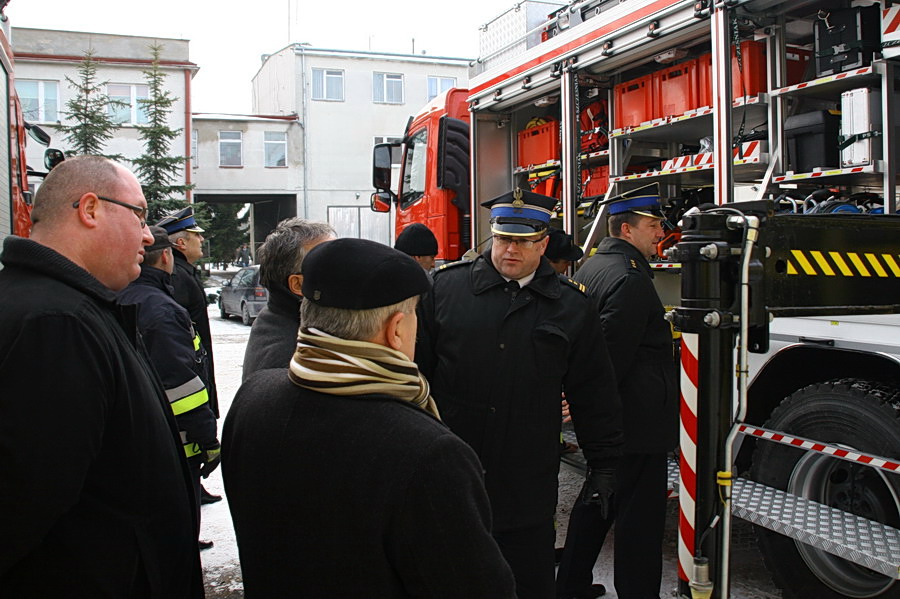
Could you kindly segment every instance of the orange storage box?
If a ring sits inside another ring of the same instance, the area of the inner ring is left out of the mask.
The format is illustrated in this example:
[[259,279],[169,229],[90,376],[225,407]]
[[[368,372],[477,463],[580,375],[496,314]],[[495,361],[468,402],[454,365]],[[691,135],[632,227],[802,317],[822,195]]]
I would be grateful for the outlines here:
[[518,132],[518,166],[524,167],[543,164],[551,160],[559,160],[560,154],[559,121],[550,120],[545,124],[523,130]]
[[[788,86],[797,84],[806,80],[806,69],[812,57],[812,51],[807,49],[792,47],[786,48],[786,73],[787,77],[786,84]],[[815,78],[814,71],[811,78]]]
[[581,171],[582,197],[591,197],[604,195],[608,189],[609,185],[609,167],[605,165]]
[[654,72],[657,90],[658,104],[658,117],[678,116],[699,107],[699,87],[697,70],[698,66],[696,60],[689,60]]
[[620,84],[614,87],[615,111],[615,122],[614,127],[617,129],[629,126],[635,126],[658,117],[657,102],[654,82],[655,78],[653,73]]
[[[735,48],[732,46],[732,100],[745,96],[753,96],[767,91],[765,49],[765,43],[751,40],[741,42],[741,48],[743,71],[743,78],[737,61]],[[712,56],[707,53],[697,59],[698,74],[699,106],[712,106]]]

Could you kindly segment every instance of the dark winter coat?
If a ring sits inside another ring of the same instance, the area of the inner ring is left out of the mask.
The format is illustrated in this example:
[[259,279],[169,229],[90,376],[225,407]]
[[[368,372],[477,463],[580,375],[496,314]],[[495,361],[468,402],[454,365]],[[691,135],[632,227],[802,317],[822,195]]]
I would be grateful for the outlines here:
[[208,392],[209,373],[206,353],[202,344],[195,348],[195,333],[188,312],[173,299],[169,273],[157,268],[142,265],[140,276],[117,295],[119,304],[138,304],[138,326],[152,363],[160,378],[176,417],[179,428],[184,434],[185,445],[190,445],[193,452],[208,447],[217,441],[217,429],[215,417],[210,408],[208,401],[185,411],[178,402],[196,403],[195,398]]
[[133,307],[117,307],[114,293],[62,255],[33,241],[9,236],[5,241],[0,282],[0,422],[0,597],[35,597],[186,598],[203,596],[192,488],[174,420],[157,379],[141,352]]
[[218,419],[220,415],[215,382],[215,372],[213,352],[213,346],[208,315],[208,301],[197,269],[189,263],[183,253],[174,248],[172,250],[175,260],[175,270],[172,276],[171,283],[176,301],[187,310],[206,350],[210,375],[208,388],[210,407]]
[[589,462],[595,466],[614,466],[621,442],[620,406],[611,365],[602,338],[599,321],[579,287],[558,275],[544,258],[530,284],[514,294],[490,261],[490,249],[474,261],[449,264],[435,272],[433,290],[426,300],[420,327],[424,327],[417,350],[425,365],[434,365],[434,373],[426,373],[444,422],[476,451],[484,466],[486,486],[493,510],[495,529],[501,531],[535,525],[553,518],[557,500],[562,390],[571,406],[578,440]]
[[240,388],[223,426],[222,472],[238,543],[245,592],[250,599],[292,597],[376,597],[380,599],[408,597],[487,599],[514,597],[512,575],[490,535],[490,510],[481,477],[481,468],[474,453],[439,421],[412,404],[385,396],[357,398],[331,396],[300,388],[289,381],[286,368],[254,373]]
[[601,241],[596,252],[575,275],[575,279],[585,285],[600,316],[606,341],[617,377],[622,404],[625,435],[625,451],[629,453],[658,453],[672,450],[677,445],[678,425],[678,391],[671,328],[664,318],[664,309],[652,282],[653,274],[645,257],[629,241],[608,237]]
[[282,288],[269,289],[267,305],[254,320],[244,354],[242,381],[244,381],[257,371],[272,368],[287,368],[296,349],[299,324],[299,313],[301,298]]

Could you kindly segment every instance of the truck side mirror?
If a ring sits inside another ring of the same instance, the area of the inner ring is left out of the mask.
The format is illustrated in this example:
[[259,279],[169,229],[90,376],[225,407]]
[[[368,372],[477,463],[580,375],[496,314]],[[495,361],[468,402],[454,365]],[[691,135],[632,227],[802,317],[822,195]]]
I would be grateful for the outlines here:
[[375,145],[373,151],[373,185],[375,189],[382,192],[391,190],[392,186],[392,147],[397,144],[384,143]]
[[65,155],[61,150],[49,148],[44,152],[44,166],[49,171],[65,160]]
[[392,194],[389,192],[374,192],[370,198],[370,206],[372,211],[379,213],[390,213]]

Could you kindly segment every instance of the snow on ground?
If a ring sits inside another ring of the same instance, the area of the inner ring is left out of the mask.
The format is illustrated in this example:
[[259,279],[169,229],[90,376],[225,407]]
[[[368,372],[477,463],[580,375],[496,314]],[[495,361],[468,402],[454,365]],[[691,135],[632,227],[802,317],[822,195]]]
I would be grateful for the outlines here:
[[[237,548],[230,513],[224,493],[221,469],[216,469],[204,483],[205,488],[212,493],[223,496],[223,501],[201,507],[201,539],[214,541],[214,547],[201,552],[208,599],[231,599],[243,596]],[[217,305],[209,305],[209,317],[214,350],[218,396],[220,410],[219,431],[240,383],[244,351],[250,330],[237,319],[225,321],[220,318]]]

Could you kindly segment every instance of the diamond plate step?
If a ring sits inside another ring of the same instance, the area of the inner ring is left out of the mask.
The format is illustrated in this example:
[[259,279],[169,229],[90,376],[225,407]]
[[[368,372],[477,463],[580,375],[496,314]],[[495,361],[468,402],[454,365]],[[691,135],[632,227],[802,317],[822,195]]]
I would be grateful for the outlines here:
[[[734,480],[732,494],[732,511],[733,515],[807,544],[895,579],[900,579],[900,530],[818,503],[746,479],[738,478]],[[586,471],[586,463],[580,450],[574,453],[561,455],[561,463],[576,470]],[[668,464],[669,496],[678,495],[678,462],[671,458]],[[577,443],[574,431],[565,428],[562,435],[567,442]]]
[[745,479],[735,479],[732,494],[732,512],[736,516],[893,578],[900,579],[900,531],[885,525],[818,503]]

